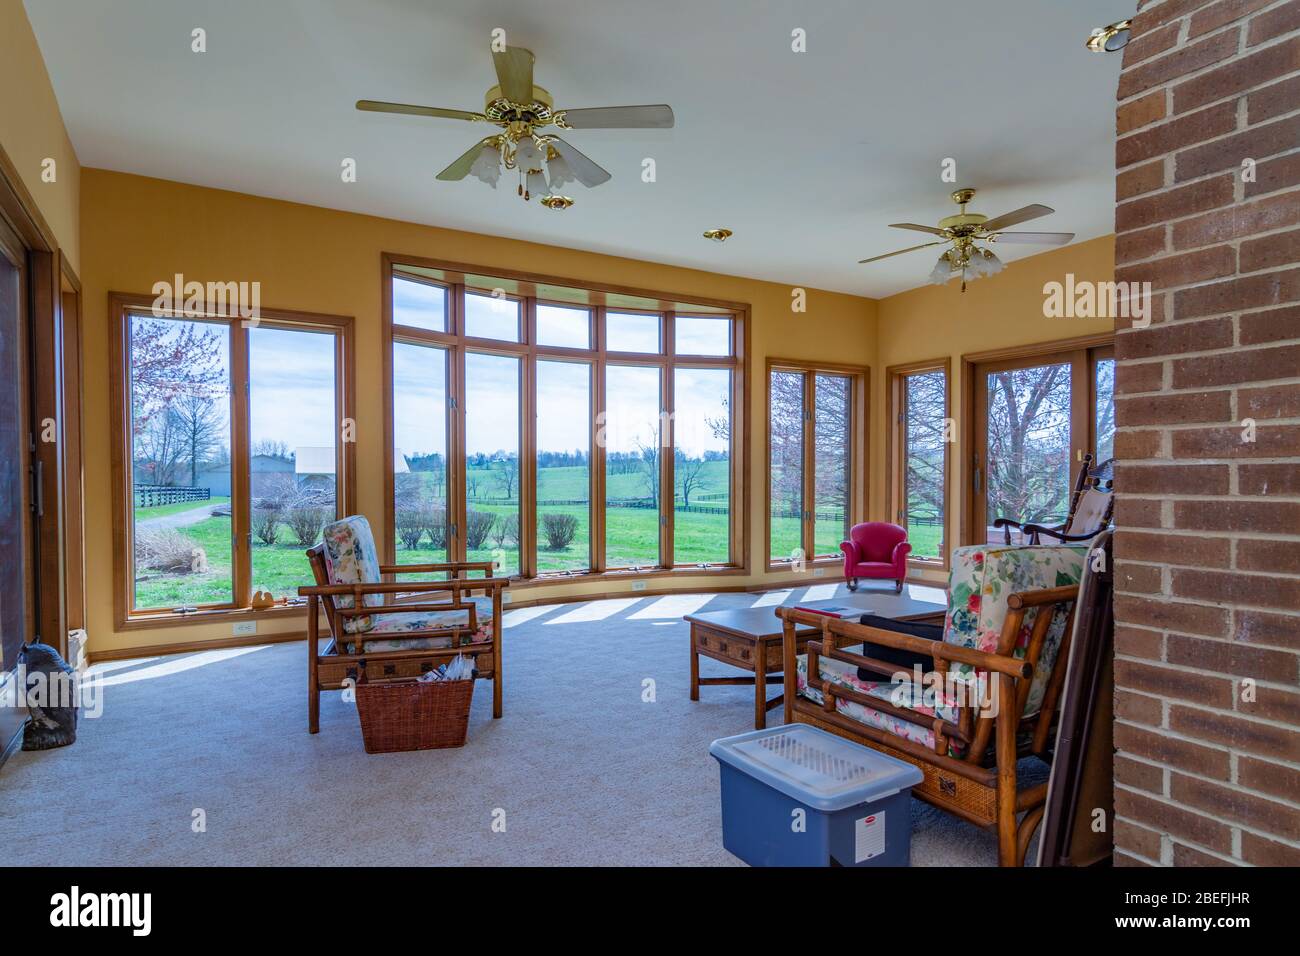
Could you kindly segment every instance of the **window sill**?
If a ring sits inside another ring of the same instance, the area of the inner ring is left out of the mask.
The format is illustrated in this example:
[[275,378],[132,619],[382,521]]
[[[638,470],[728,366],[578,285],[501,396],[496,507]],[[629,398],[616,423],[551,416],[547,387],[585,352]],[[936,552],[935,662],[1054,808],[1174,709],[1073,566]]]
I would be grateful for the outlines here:
[[747,568],[735,565],[720,565],[704,567],[692,565],[672,568],[657,568],[641,570],[611,570],[599,573],[589,572],[571,574],[553,573],[540,575],[530,578],[511,577],[510,590],[518,588],[526,590],[536,588],[590,582],[607,582],[625,580],[643,580],[653,578],[684,578],[704,576],[728,576],[748,574]]
[[115,630],[119,632],[200,625],[227,622],[290,619],[305,616],[306,604],[293,606],[281,606],[257,609],[249,608],[232,608],[204,609],[187,613],[164,612],[153,614],[136,614],[117,620]]

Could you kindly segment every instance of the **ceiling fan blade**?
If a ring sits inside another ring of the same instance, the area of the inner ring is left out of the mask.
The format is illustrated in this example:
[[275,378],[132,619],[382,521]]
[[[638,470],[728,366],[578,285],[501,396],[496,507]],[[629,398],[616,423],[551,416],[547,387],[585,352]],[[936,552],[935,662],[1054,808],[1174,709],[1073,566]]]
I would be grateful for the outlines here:
[[535,59],[532,51],[519,47],[509,47],[503,51],[493,51],[492,55],[499,85],[503,96],[510,101],[521,104],[527,104],[533,101],[533,68]]
[[918,224],[908,223],[897,223],[888,225],[893,228],[898,228],[924,232],[936,235],[947,237],[946,231],[940,228]]
[[442,171],[437,174],[436,179],[444,181],[458,181],[463,179],[468,175],[475,160],[485,145],[493,139],[489,137],[477,142],[468,150]]
[[433,107],[366,100],[360,100],[356,102],[356,109],[363,111],[417,115],[471,121],[480,121],[486,118],[482,113]]
[[585,186],[592,187],[602,184],[611,178],[611,174],[598,165],[579,150],[559,137],[548,136],[547,139],[550,144],[569,166],[577,180]]
[[946,240],[939,240],[941,241],[930,242],[884,254],[859,261],[859,264],[864,264],[888,258],[905,253],[932,246],[946,244]]
[[1075,233],[1047,232],[1004,232],[996,234],[993,238],[999,243],[1014,243],[1064,245],[1073,240]]
[[995,232],[1000,229],[1051,214],[1056,210],[1044,205],[1038,204],[1032,204],[985,221],[980,228],[985,232]]
[[671,128],[674,124],[674,117],[671,107],[662,104],[658,105],[626,106],[562,110],[564,123],[573,129],[656,128]]

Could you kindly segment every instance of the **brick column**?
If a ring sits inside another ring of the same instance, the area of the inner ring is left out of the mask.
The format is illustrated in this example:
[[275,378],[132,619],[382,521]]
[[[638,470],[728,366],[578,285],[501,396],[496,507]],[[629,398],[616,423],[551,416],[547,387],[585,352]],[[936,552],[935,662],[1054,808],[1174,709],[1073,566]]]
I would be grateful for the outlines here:
[[1118,87],[1116,251],[1117,280],[1152,283],[1151,325],[1117,329],[1117,468],[1115,859],[1121,865],[1300,864],[1300,162],[1300,0],[1149,0],[1136,15]]

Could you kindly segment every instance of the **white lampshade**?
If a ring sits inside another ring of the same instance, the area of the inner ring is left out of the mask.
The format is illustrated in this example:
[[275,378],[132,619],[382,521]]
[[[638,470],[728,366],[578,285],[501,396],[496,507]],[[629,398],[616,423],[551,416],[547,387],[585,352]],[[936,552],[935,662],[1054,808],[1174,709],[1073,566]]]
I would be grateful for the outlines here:
[[933,284],[938,285],[943,285],[952,277],[953,273],[949,253],[945,252],[940,257],[929,277],[929,281]]
[[547,170],[552,191],[558,191],[563,185],[577,181],[572,169],[564,158],[558,153],[547,162]]
[[535,142],[530,138],[525,137],[518,142],[515,162],[518,168],[525,170],[540,169],[543,164],[543,157]]
[[470,173],[483,182],[495,188],[501,173],[500,160],[500,155],[497,148],[493,145],[484,145],[470,168]]
[[977,249],[972,252],[966,271],[969,278],[978,278],[990,276],[1002,270],[1003,264],[992,252],[986,249]]
[[540,169],[530,168],[527,173],[526,180],[526,189],[528,197],[535,196],[541,197],[548,193],[548,188],[546,178]]

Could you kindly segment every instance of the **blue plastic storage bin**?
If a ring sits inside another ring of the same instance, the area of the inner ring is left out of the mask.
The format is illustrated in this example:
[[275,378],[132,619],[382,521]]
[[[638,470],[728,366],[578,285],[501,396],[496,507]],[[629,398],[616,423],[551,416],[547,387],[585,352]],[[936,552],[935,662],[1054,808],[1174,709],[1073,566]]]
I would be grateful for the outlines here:
[[914,766],[808,725],[790,724],[715,740],[709,749],[720,765],[723,840],[726,850],[753,866],[904,866],[910,863],[911,788],[923,782],[922,772]]

